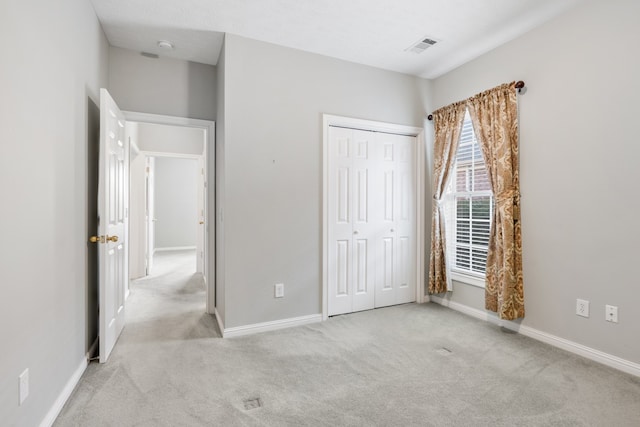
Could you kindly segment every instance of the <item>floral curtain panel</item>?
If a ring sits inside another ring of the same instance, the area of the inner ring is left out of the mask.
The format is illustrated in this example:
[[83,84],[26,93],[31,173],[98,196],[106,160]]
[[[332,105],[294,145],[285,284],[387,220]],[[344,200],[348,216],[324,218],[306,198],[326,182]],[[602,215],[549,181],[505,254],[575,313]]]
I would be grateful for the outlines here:
[[461,102],[439,109],[433,113],[435,130],[434,153],[434,166],[432,186],[433,202],[432,213],[431,244],[428,293],[432,294],[443,293],[450,289],[450,278],[446,261],[446,247],[444,217],[444,212],[441,204],[443,195],[455,160],[457,148],[463,123],[466,107],[465,103]]
[[497,312],[500,318],[510,320],[525,317],[524,303],[520,212],[519,169],[519,140],[516,91],[515,83],[505,84],[477,95],[467,100],[467,105],[476,135],[481,146],[495,201],[495,212],[492,219],[486,270],[485,303],[486,309]]

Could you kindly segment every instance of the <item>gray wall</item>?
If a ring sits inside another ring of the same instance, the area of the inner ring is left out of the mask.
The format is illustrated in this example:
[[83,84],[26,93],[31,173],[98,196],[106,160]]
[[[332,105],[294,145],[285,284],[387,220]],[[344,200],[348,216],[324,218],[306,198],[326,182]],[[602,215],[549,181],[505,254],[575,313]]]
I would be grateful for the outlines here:
[[215,86],[216,71],[214,66],[166,58],[153,59],[141,56],[139,52],[113,47],[109,47],[109,90],[121,109],[131,111],[208,120],[215,120],[216,115]]
[[[225,156],[224,152],[225,140],[225,89],[226,51],[224,41],[217,65],[217,78],[216,97],[217,108],[215,152],[215,186],[209,185],[208,201],[213,200],[215,196],[215,209],[208,209],[209,218],[215,214],[215,239],[209,239],[209,265],[215,265],[211,261],[211,256],[215,256],[216,289],[213,302],[210,295],[209,307],[214,307],[223,320],[225,316],[225,267],[223,214],[225,195],[225,186],[224,182],[225,174]],[[209,150],[208,154],[210,157],[214,150]],[[215,195],[211,194],[212,188],[215,188]],[[214,164],[209,157],[209,165]],[[210,248],[213,242],[215,249]],[[210,220],[207,224],[214,224]]]
[[[130,154],[130,184],[129,217],[129,275],[132,280],[146,275],[146,162],[146,158],[143,153],[132,151]],[[127,131],[132,144],[138,144],[137,130],[139,123],[127,122]]]
[[155,180],[154,185],[155,189],[155,216],[157,220],[155,227],[155,248],[188,247],[195,247],[198,220],[197,209],[197,160],[165,157],[155,157]]
[[[507,81],[523,79],[528,87],[526,94],[519,96],[520,108],[522,213],[526,317],[522,324],[640,364],[640,341],[638,337],[640,289],[637,278],[640,200],[637,196],[640,171],[636,164],[640,154],[637,133],[637,95],[640,91],[640,58],[637,53],[637,42],[640,38],[640,2],[625,0],[589,1],[559,18],[445,75],[434,82],[434,105],[440,107]],[[483,305],[483,290],[454,282],[453,300],[481,309]],[[591,301],[591,317],[586,319],[575,315],[576,297]],[[605,322],[605,304],[618,305],[619,324]]]
[[[423,80],[410,76],[359,65],[227,34],[225,44],[224,193],[224,282],[225,326],[230,327],[321,313],[322,113],[326,113],[422,127],[425,112],[429,111],[427,85]],[[273,285],[279,282],[285,283],[285,298],[273,299]]]
[[[28,2],[0,1],[0,37],[7,42],[0,60],[0,123],[1,135],[0,176],[2,203],[0,230],[4,244],[0,246],[0,281],[2,292],[0,299],[0,422],[4,425],[34,426],[40,424],[73,374],[81,365],[87,349],[87,206],[88,156],[89,110],[94,114],[99,101],[99,88],[107,85],[108,45],[90,3],[84,0],[63,0],[56,2],[35,0]],[[30,395],[22,406],[18,406],[18,375],[26,368],[30,368]]]
[[205,130],[201,128],[195,128],[182,126],[164,125],[148,123],[138,123],[138,143],[140,150],[154,152],[202,155],[204,151],[205,137]]

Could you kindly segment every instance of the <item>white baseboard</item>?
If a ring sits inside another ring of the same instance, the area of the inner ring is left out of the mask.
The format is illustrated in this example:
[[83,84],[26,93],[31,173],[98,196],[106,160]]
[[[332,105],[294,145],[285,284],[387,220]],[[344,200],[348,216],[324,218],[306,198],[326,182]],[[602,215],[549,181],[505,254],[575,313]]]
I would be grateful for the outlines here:
[[174,247],[163,247],[155,248],[153,253],[157,252],[170,251],[191,250],[196,250],[196,246],[178,246]]
[[83,357],[79,365],[68,381],[56,400],[40,424],[40,427],[51,427],[55,421],[83,374],[87,367],[88,363],[86,357]]
[[429,300],[438,304],[479,319],[493,323],[534,339],[581,356],[591,360],[624,372],[636,376],[640,377],[640,364],[635,363],[618,357],[583,345],[515,322],[499,319],[497,315],[491,312],[480,310],[455,302],[435,296],[430,296]]
[[224,323],[217,309],[218,308],[214,308],[214,312],[216,320],[217,320],[218,326],[220,330],[223,337],[224,337]]
[[[221,328],[223,332],[223,337],[227,338],[240,336],[275,330],[318,322],[322,322],[322,314],[314,314],[316,315],[311,315],[260,323],[247,325],[225,329]],[[221,324],[220,319],[218,324]]]

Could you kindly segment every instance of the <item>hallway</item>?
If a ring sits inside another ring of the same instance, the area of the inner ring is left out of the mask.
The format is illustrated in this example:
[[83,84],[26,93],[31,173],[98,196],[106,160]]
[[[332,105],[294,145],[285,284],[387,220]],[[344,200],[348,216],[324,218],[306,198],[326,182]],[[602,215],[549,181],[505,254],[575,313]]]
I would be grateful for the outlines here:
[[116,347],[128,342],[167,341],[217,336],[214,319],[205,313],[205,285],[201,274],[196,273],[196,257],[195,250],[182,250],[180,251],[163,251],[155,253],[153,267],[149,276],[131,282],[131,293],[127,302],[127,317],[125,330]]

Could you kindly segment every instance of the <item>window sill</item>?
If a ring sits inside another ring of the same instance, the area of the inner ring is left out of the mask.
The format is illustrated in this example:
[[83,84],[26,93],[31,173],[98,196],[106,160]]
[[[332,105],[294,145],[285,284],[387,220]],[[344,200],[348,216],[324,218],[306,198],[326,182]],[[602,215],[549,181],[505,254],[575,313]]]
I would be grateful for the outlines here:
[[481,288],[485,288],[485,277],[478,277],[465,274],[453,271],[451,273],[451,280],[462,283]]

